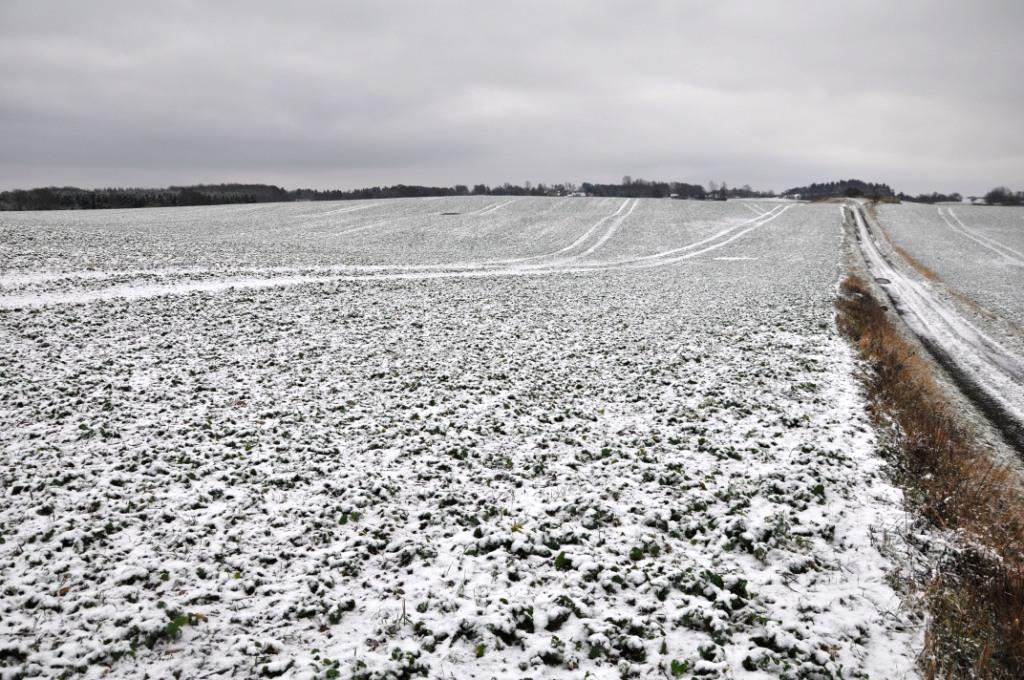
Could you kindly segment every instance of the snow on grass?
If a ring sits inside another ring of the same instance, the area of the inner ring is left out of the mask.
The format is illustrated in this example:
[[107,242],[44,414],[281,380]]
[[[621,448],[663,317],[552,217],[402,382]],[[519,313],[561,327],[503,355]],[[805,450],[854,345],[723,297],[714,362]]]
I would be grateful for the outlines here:
[[[661,268],[519,277],[336,281],[4,310],[0,359],[0,577],[0,677],[67,676],[148,677],[683,677],[912,677],[921,629],[886,580],[903,516],[898,492],[885,480],[855,382],[853,358],[833,328],[831,299],[838,274],[838,224],[834,211],[801,205],[714,255]],[[519,200],[492,213],[494,218],[532,209]],[[737,210],[719,219],[747,220],[751,213]],[[618,207],[594,201],[599,218]],[[667,238],[653,252],[682,245]]]

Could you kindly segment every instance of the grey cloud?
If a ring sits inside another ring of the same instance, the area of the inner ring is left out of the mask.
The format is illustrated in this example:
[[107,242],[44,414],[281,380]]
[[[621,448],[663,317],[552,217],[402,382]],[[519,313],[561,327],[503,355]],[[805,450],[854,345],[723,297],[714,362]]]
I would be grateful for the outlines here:
[[705,182],[712,179],[779,189],[809,181],[847,176],[886,181],[907,191],[954,190],[977,194],[1000,182],[1024,188],[1024,135],[1018,122],[1022,96],[1024,6],[1017,2],[748,2],[725,0],[718,2],[320,2],[272,3],[5,2],[0,7],[0,185],[75,184],[86,186],[236,180],[317,186],[348,186],[401,182],[427,183],[610,180],[626,175]]

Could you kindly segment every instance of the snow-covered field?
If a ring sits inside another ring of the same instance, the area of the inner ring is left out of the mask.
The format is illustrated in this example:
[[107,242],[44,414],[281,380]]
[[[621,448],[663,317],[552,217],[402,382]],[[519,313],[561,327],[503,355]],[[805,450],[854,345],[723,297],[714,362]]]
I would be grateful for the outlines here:
[[1024,209],[1012,207],[902,204],[879,206],[879,217],[893,239],[913,256],[940,276],[951,286],[961,291],[990,311],[1024,328]]
[[841,217],[833,204],[484,198],[0,215],[0,676],[405,678],[912,677],[922,631],[889,584],[905,521],[898,492],[886,482],[856,381],[852,352],[834,330],[832,301],[841,273]]
[[[1024,446],[1024,292],[1024,210],[1017,208],[981,208],[946,205],[930,206],[909,204],[883,206],[877,215],[887,239],[870,239],[862,210],[855,215],[862,235],[861,243],[873,274],[889,281],[887,290],[915,334],[926,340],[947,366],[952,365],[959,379],[999,425],[1004,437],[1020,452]],[[906,258],[889,252],[890,241],[933,272],[929,277],[900,261]]]

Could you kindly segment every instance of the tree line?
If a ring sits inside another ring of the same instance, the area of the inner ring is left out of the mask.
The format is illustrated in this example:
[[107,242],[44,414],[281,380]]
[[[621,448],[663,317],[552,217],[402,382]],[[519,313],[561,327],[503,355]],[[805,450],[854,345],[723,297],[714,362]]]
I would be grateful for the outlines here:
[[920,194],[913,196],[900,192],[897,196],[900,201],[930,204],[950,202],[957,203],[963,201],[963,196],[956,192],[945,194],[937,192],[933,192],[929,194]]
[[697,183],[650,181],[626,176],[618,185],[586,182],[579,185],[569,182],[549,185],[527,181],[521,185],[507,183],[491,186],[485,184],[444,186],[405,185],[377,186],[349,190],[285,189],[274,185],[254,184],[207,184],[161,188],[118,188],[84,189],[73,187],[51,187],[0,192],[0,210],[14,211],[195,206],[223,204],[306,201],[320,201],[485,195],[536,196],[561,196],[578,195],[631,198],[681,198],[696,199],[774,196],[774,192],[757,192],[747,186],[731,190],[723,182],[720,186],[712,182],[707,189]]
[[[783,197],[800,198],[806,200],[823,200],[831,198],[856,197],[863,197],[875,200],[898,200],[904,202],[910,202],[931,204],[948,202],[957,203],[964,201],[963,195],[957,192],[945,193],[936,192],[911,195],[901,192],[895,194],[889,185],[882,183],[871,183],[856,179],[849,179],[823,183],[813,183],[806,186],[789,189],[783,192]],[[993,205],[1015,206],[1024,205],[1024,192],[1011,190],[1003,186],[992,189],[983,197],[972,196],[967,198],[973,203],[982,198],[986,204]]]
[[256,184],[223,184],[213,185],[175,186],[157,189],[139,188],[120,188],[84,189],[73,187],[52,187],[0,192],[0,210],[38,210],[127,208],[192,206],[238,203],[255,203],[294,200],[289,192],[276,186]]
[[[626,176],[618,183],[583,183],[579,185],[569,182],[549,185],[524,182],[521,186],[508,183],[492,186],[485,184],[444,186],[398,185],[369,187],[349,190],[285,189],[274,185],[254,184],[206,184],[160,188],[118,188],[84,189],[73,187],[51,187],[0,192],[0,210],[49,210],[194,206],[223,204],[306,201],[323,201],[480,195],[551,196],[584,195],[597,197],[711,199],[776,197],[775,192],[754,190],[750,186],[728,187],[725,182],[709,182],[707,187],[685,182],[652,181]],[[899,200],[924,203],[957,202],[963,200],[959,193],[944,194],[936,192],[911,196],[901,192],[897,194],[886,184],[847,179],[792,188],[782,193],[783,197],[817,200],[847,197],[864,197],[877,200]],[[1024,192],[997,187],[984,196],[985,202],[994,205],[1024,205]]]

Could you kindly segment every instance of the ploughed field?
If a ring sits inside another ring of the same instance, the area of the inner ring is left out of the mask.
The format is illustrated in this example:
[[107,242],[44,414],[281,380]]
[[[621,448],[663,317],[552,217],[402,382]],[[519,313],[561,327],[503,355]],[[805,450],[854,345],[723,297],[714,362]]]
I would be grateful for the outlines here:
[[905,517],[898,492],[885,480],[849,348],[836,334],[832,302],[841,273],[842,229],[836,207],[773,202],[473,197],[469,198],[2,215],[0,224],[0,677],[402,677],[912,677],[922,629],[889,585]]

